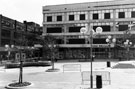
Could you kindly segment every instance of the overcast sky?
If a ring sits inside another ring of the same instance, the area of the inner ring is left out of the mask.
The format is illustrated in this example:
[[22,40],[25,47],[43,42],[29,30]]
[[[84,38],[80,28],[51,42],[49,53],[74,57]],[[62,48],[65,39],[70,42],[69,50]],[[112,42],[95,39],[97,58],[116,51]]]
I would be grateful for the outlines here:
[[88,2],[103,1],[110,1],[108,0],[0,0],[0,14],[2,14],[4,16],[14,19],[18,21],[23,22],[24,20],[31,21],[35,22],[41,25],[42,27],[42,20],[43,22],[42,17],[43,19],[42,10],[42,6],[49,5],[65,4],[74,3]]

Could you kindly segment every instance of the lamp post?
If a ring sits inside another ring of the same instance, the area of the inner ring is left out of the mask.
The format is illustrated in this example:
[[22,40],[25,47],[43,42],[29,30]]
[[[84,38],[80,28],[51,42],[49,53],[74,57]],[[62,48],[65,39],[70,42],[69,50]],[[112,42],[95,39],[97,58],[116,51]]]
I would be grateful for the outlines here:
[[116,38],[113,38],[113,37],[109,35],[106,39],[107,44],[108,42],[109,48],[109,54],[108,55],[109,61],[107,61],[107,67],[110,67],[110,63],[111,55],[111,46],[115,46],[114,45],[116,41]]
[[127,62],[129,60],[129,56],[130,48],[132,44],[132,42],[127,39],[124,43],[125,48],[127,49],[126,54],[127,52]]
[[6,49],[4,50],[8,51],[8,55],[7,56],[9,62],[10,59],[11,49],[14,48],[14,45],[11,45],[11,48],[10,46],[6,44],[5,47]]
[[52,66],[52,70],[54,70],[54,58],[55,60],[54,52],[53,52],[55,47],[57,46],[54,44],[51,45],[49,45],[49,47],[51,51],[52,56],[51,57]]
[[[94,66],[92,66],[93,62],[92,64],[93,58],[93,50],[92,52],[93,48],[93,36],[95,33],[99,34],[102,33],[103,29],[101,27],[97,27],[96,30],[96,32],[92,29],[90,29],[89,38],[90,36],[90,65],[91,63],[90,69],[90,73],[91,71],[90,76],[90,87],[93,88],[93,71],[92,67]],[[80,33],[84,35],[88,32],[89,28],[87,31],[87,29],[83,27],[80,29]]]
[[51,54],[51,60],[52,68],[47,70],[46,72],[56,72],[60,70],[56,68],[54,68],[54,63],[55,57],[54,50],[56,47],[56,45],[54,44],[49,44],[48,47],[50,48]]

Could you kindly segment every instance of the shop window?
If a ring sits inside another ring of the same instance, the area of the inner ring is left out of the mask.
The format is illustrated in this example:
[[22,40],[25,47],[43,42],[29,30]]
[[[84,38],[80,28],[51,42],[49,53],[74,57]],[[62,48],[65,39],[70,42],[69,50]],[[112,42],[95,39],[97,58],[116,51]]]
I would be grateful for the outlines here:
[[128,25],[119,25],[119,31],[124,31],[128,29]]
[[57,21],[62,21],[62,16],[60,15],[58,16],[57,17]]
[[95,32],[97,27],[102,27],[103,31],[103,32],[107,32],[111,31],[111,26],[109,25],[103,25],[101,26],[93,26],[93,30],[94,28]]
[[131,18],[135,18],[135,11],[132,11],[131,14]]
[[104,19],[110,19],[110,13],[104,13]]
[[106,41],[106,39],[104,38],[100,38],[98,39],[93,39],[93,44],[107,44]]
[[68,44],[85,44],[85,39],[69,39],[68,42]]
[[74,19],[74,15],[69,15],[69,21],[73,21]]
[[80,14],[80,20],[85,20],[85,14]]
[[47,22],[52,22],[52,16],[47,16]]
[[125,18],[125,12],[119,12],[118,16],[119,15],[118,17],[121,18]]
[[47,28],[47,33],[61,33],[62,32],[62,28],[60,27],[49,27],[51,28]]
[[81,27],[69,27],[69,32],[80,32]]
[[98,15],[98,13],[94,13],[93,16],[93,20],[95,20],[99,18]]

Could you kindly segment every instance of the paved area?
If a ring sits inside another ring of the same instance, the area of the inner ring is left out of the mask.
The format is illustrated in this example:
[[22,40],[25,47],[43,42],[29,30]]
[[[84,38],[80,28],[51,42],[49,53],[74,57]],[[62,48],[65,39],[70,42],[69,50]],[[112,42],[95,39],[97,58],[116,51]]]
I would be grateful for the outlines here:
[[[48,69],[52,67],[27,67],[23,68],[24,73],[23,76],[24,81],[28,81],[32,83],[32,86],[27,89],[83,89],[84,85],[81,85],[82,80],[81,76],[81,72],[64,72],[63,74],[63,65],[66,64],[80,64],[81,66],[82,71],[90,71],[90,63],[88,62],[56,62],[55,64],[55,68],[57,68],[61,70],[58,72],[44,72]],[[103,89],[135,89],[135,69],[116,69],[106,68],[106,62],[93,62],[93,70],[102,70],[109,71],[111,74],[111,85],[105,86],[103,86]],[[15,68],[16,69],[3,69],[2,65],[0,68],[0,89],[5,89],[4,87],[8,84],[12,82],[14,82],[18,81],[18,79],[19,69]],[[118,62],[112,62],[111,64],[112,66],[116,64]],[[84,86],[87,87],[89,87],[89,85]]]

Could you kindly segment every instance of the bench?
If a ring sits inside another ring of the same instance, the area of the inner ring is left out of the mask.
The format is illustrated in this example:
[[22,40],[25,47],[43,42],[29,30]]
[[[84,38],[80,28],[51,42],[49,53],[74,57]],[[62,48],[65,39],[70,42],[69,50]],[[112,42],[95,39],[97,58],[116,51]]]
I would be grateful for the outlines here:
[[[99,74],[102,78],[102,84],[105,85],[110,85],[111,81],[110,80],[110,72],[106,71],[94,71],[92,72],[93,78],[93,85],[96,85],[96,78]],[[90,84],[90,76],[91,72],[89,71],[83,71],[81,75],[82,77],[82,83],[83,85],[88,84]]]
[[79,64],[64,64],[63,67],[63,72],[81,72],[81,65]]

